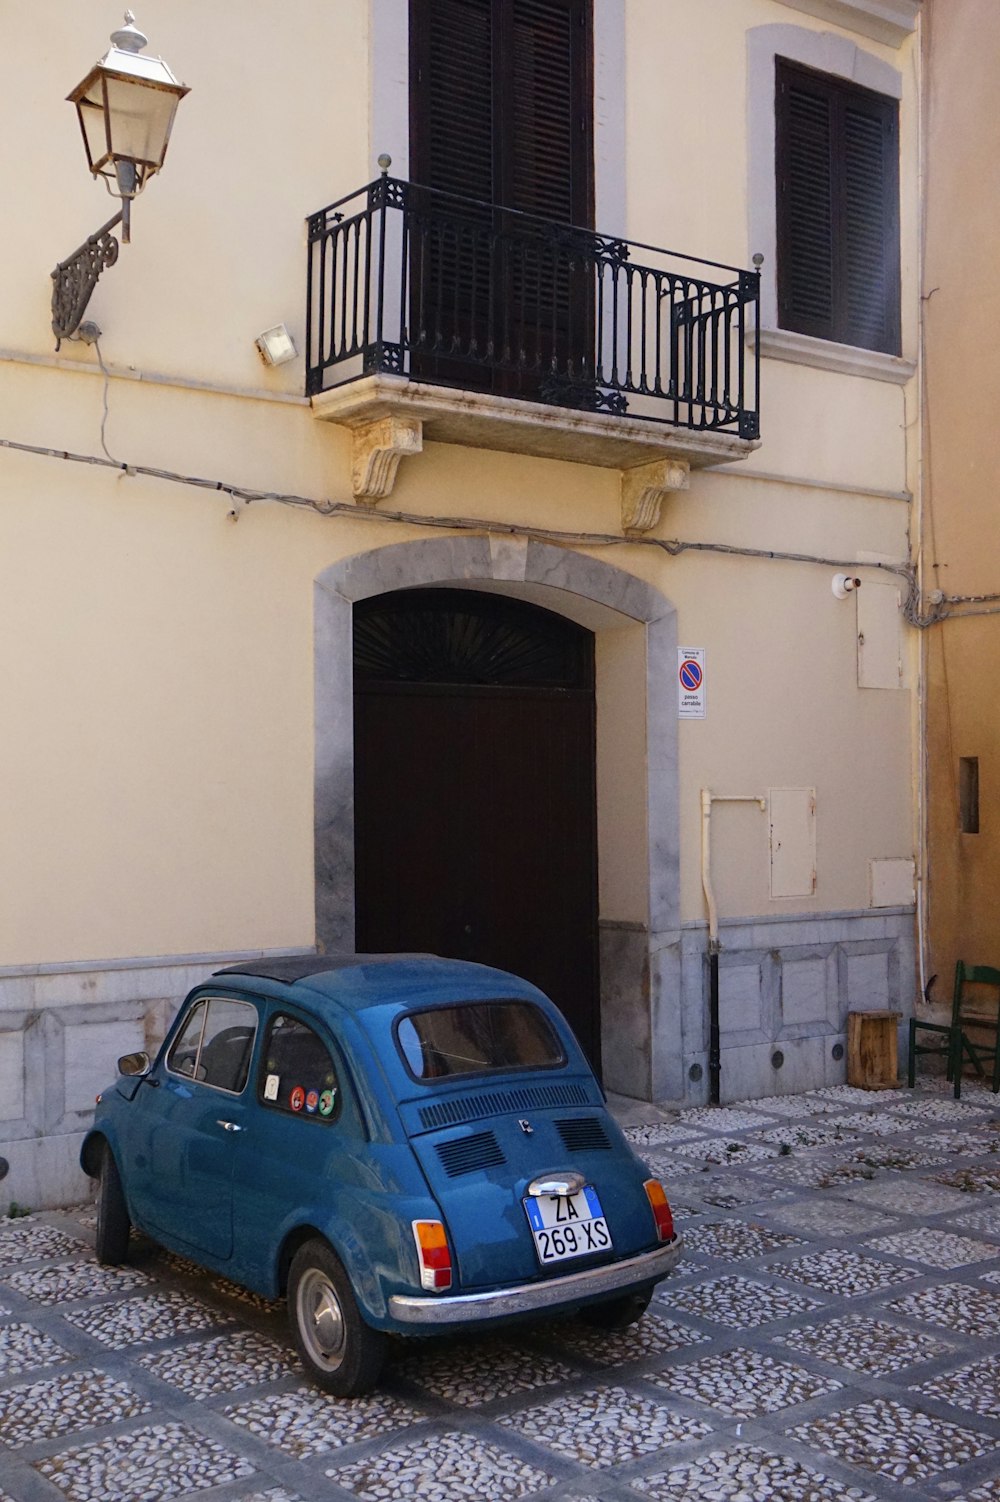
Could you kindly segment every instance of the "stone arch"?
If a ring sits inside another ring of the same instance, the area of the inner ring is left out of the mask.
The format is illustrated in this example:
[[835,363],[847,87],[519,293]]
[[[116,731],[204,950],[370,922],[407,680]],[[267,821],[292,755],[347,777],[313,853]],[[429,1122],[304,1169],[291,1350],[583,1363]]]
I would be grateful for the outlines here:
[[323,948],[352,950],[354,943],[353,705],[352,612],[356,601],[400,588],[455,584],[518,594],[591,625],[636,623],[644,627],[645,739],[646,919],[609,938],[607,956],[602,936],[602,1005],[614,1006],[616,1029],[637,1065],[625,1078],[612,1059],[607,1074],[608,1086],[652,1098],[679,1098],[683,1093],[680,1076],[679,951],[679,871],[675,608],[656,588],[624,570],[572,550],[537,541],[484,535],[438,537],[389,545],[347,558],[323,570],[315,582],[315,862],[317,939]]

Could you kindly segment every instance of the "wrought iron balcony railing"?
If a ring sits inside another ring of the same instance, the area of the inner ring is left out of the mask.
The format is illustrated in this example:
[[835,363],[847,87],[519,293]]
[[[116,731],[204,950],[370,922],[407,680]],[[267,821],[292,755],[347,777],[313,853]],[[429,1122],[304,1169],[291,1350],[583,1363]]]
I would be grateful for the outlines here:
[[377,373],[581,410],[617,414],[751,439],[759,436],[759,356],[747,348],[747,330],[757,328],[759,273],[715,264],[432,190],[383,175],[366,187],[309,217],[307,392],[312,395]]

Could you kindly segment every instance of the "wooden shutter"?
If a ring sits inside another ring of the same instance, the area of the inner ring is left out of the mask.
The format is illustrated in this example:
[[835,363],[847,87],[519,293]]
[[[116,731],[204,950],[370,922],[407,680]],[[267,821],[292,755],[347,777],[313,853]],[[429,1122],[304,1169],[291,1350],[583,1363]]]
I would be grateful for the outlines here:
[[490,203],[494,202],[494,20],[492,0],[411,0],[410,31],[411,69],[411,151],[413,180],[427,187]]
[[505,88],[503,132],[506,144],[500,155],[504,173],[501,189],[504,205],[564,223],[592,226],[592,198],[590,181],[591,98],[589,9],[578,0],[511,0]]
[[879,96],[862,94],[857,98],[845,97],[843,104],[843,204],[844,320],[850,335],[844,341],[899,354],[899,275],[898,156],[895,103]]
[[415,183],[566,222],[592,224],[592,29],[590,0],[410,0],[411,89],[410,106],[412,176]]
[[[433,191],[410,197],[416,211],[411,258],[415,369],[422,377],[528,396],[541,394],[543,381],[554,381],[563,400],[592,366],[589,271],[550,228],[502,211],[513,210],[558,224],[592,225],[592,0],[410,0],[411,52],[411,156],[413,180]],[[490,206],[484,209],[435,196],[448,193]]]
[[817,337],[899,354],[899,259],[897,106],[891,99],[778,59],[776,86],[776,140],[779,322],[780,326]]

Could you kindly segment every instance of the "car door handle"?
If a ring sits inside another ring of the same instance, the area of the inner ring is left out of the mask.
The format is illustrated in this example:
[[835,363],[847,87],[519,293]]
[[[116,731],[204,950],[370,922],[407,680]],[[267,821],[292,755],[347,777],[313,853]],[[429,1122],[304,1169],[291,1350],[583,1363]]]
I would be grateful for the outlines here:
[[222,1119],[218,1119],[217,1124],[221,1126],[224,1130],[231,1132],[238,1132],[244,1130],[241,1125],[232,1121]]

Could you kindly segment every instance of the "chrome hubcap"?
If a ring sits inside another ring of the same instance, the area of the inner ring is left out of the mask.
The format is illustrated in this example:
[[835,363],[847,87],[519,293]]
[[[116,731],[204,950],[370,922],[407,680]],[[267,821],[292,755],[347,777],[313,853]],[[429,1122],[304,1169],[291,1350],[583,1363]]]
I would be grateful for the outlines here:
[[304,1274],[299,1284],[297,1295],[298,1324],[303,1338],[316,1362],[330,1370],[339,1366],[344,1356],[345,1329],[342,1309],[335,1288],[326,1274],[314,1267]]

